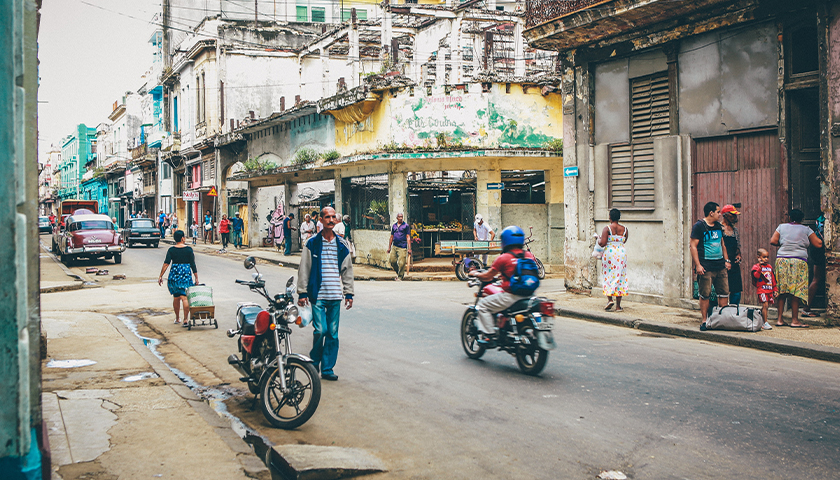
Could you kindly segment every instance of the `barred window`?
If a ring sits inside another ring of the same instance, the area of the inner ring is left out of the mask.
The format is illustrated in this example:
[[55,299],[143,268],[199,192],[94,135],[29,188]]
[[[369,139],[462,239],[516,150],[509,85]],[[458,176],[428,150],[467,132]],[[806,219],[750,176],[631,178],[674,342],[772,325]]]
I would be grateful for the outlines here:
[[351,218],[351,224],[359,229],[378,230],[386,230],[390,228],[390,215],[388,197],[388,174],[359,177],[345,178],[342,190]]
[[655,176],[653,145],[653,137],[670,135],[670,102],[669,81],[667,71],[631,80],[631,139],[630,143],[611,145],[609,149],[610,171],[610,198],[612,207],[622,207],[653,208],[655,200],[654,180]]

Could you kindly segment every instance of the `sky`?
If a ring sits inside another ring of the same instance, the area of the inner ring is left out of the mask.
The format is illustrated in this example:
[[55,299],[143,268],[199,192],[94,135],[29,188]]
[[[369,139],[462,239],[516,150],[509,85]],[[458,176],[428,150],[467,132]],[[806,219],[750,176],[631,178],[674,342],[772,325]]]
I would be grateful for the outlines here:
[[39,152],[42,159],[52,144],[59,145],[61,139],[72,132],[76,125],[82,123],[94,128],[100,123],[107,120],[114,102],[122,97],[126,91],[135,91],[142,86],[141,76],[151,67],[153,51],[148,41],[155,28],[150,22],[160,7],[160,0],[43,0],[39,37],[40,84],[39,89]]

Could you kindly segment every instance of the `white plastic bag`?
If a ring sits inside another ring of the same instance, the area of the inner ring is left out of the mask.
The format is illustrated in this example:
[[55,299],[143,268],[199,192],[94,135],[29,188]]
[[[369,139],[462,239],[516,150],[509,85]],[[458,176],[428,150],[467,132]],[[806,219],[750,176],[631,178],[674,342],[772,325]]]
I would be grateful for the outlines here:
[[605,247],[599,246],[598,242],[600,238],[597,234],[592,234],[595,239],[595,244],[592,251],[591,255],[593,258],[602,259],[603,253],[605,249]]
[[311,303],[307,302],[305,306],[299,306],[298,311],[301,318],[300,328],[305,327],[311,323],[313,314],[312,315],[312,310]]

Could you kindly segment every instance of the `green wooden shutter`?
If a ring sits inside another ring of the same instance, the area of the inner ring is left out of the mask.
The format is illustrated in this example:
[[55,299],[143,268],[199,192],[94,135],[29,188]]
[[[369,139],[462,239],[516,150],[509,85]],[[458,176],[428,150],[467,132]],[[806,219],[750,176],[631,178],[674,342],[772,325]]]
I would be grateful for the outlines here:
[[305,6],[296,6],[296,21],[301,22],[306,22],[309,20],[308,17],[308,8]]
[[325,7],[312,7],[312,22],[316,22],[325,23]]

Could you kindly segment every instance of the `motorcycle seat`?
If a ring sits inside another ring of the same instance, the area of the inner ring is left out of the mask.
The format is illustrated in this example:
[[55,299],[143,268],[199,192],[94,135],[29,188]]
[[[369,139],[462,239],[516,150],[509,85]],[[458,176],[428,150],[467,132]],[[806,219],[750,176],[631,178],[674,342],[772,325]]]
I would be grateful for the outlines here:
[[531,298],[525,298],[518,301],[512,305],[501,312],[503,315],[509,316],[518,313],[526,312],[530,310],[531,304]]

